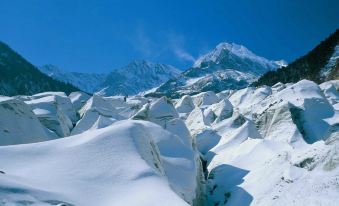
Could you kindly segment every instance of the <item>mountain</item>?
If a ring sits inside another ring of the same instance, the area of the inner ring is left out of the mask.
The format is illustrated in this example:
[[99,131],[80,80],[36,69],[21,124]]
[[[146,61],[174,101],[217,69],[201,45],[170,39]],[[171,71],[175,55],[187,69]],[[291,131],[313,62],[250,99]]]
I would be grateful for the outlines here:
[[47,91],[62,91],[68,93],[80,90],[74,86],[58,81],[42,73],[33,65],[9,47],[9,46],[2,42],[0,42],[0,95],[6,95],[10,96],[15,95],[28,95],[40,92]]
[[177,77],[181,72],[181,71],[171,66],[163,64],[155,63],[143,60],[135,60],[126,66],[119,69],[113,71],[109,73],[107,77],[101,86],[102,90],[101,89],[100,93],[106,95],[131,95],[151,89],[158,86],[163,83],[170,79]]
[[220,43],[215,49],[199,58],[194,64],[193,67],[182,73],[178,78],[172,79],[159,87],[154,93],[149,95],[158,96],[165,95],[171,97],[178,97],[187,94],[193,94],[205,91],[213,91],[218,92],[227,89],[235,89],[244,88],[256,79],[261,75],[268,71],[274,70],[280,67],[285,62],[281,61],[275,62],[256,55],[245,47],[241,45],[226,43]]
[[89,93],[93,93],[97,92],[104,96],[117,95],[134,95],[144,91],[152,89],[160,85],[170,79],[178,76],[181,71],[171,66],[163,64],[155,63],[143,60],[135,60],[126,66],[115,70],[107,74],[84,73],[74,72],[68,72],[58,68],[58,67],[51,65],[46,65],[39,68],[42,72],[55,79],[64,82],[72,84]]
[[270,71],[265,74],[252,84],[254,85],[252,86],[267,85],[271,86],[279,82],[285,83],[290,82],[296,82],[302,79],[308,79],[314,81],[318,83],[329,80],[334,79],[339,79],[339,29],[332,34],[313,49],[307,54],[299,58],[290,64],[286,67],[281,68],[275,71]]
[[67,83],[71,84],[79,88],[83,91],[90,93],[92,93],[96,92],[100,90],[100,86],[107,76],[107,74],[86,73],[76,72],[71,72],[65,71],[61,69],[56,66],[52,65],[48,64],[50,65],[46,65],[39,67],[40,71],[46,74],[54,79]]

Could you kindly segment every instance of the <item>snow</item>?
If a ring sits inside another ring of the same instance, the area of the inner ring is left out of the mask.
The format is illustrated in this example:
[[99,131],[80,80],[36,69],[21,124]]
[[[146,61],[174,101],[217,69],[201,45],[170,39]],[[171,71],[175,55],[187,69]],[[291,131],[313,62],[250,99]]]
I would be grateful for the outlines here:
[[[210,92],[202,92],[192,96],[186,95],[179,99],[157,98],[149,98],[138,96],[115,96],[105,97],[98,95],[89,96],[80,92],[73,93],[68,97],[63,93],[50,92],[31,96],[6,97],[0,96],[0,113],[0,131],[1,143],[0,152],[0,204],[11,205],[25,204],[38,205],[208,205],[318,205],[334,205],[338,202],[339,146],[339,122],[337,81],[330,81],[319,85],[309,80],[302,80],[296,83],[278,84],[271,87],[249,87],[238,90],[226,90],[218,93]],[[62,129],[62,125],[72,133],[68,138],[60,138],[53,132]],[[79,113],[76,125],[73,129],[71,118],[75,111]]]
[[76,113],[72,103],[70,99],[68,98],[64,92],[45,92],[43,93],[39,93],[32,96],[33,99],[41,98],[46,97],[54,97],[56,102],[56,103],[60,109],[73,123],[77,121]]
[[209,92],[203,92],[199,94],[192,96],[193,101],[196,106],[198,107],[202,107],[210,105],[218,102],[219,100],[219,99],[215,93],[211,91],[207,91]]
[[244,114],[253,110],[252,107],[260,103],[267,97],[272,94],[272,91],[270,87],[264,86],[265,87],[256,88],[252,87],[248,87],[244,89],[239,90],[235,92],[229,97],[229,101],[238,109]]
[[180,117],[179,116],[173,105],[169,101],[166,97],[163,97],[152,103],[149,103],[143,106],[143,108],[139,110],[139,112],[135,114],[132,118],[133,119],[139,119],[151,121],[164,127],[166,127],[167,122],[172,119],[176,118]]
[[111,102],[103,97],[97,95],[93,95],[79,111],[80,116],[81,118],[77,123],[73,130],[72,129],[71,135],[79,134],[89,130],[93,130],[103,128],[108,126],[119,120],[124,119],[121,115],[119,115],[117,110],[112,106]]
[[[322,91],[329,102],[329,103],[333,105],[333,106],[338,112],[339,108],[339,94],[338,89],[336,89],[335,83],[334,81],[330,82],[332,81],[328,82],[325,82],[320,85],[319,85]],[[338,79],[337,82],[339,82]]]
[[286,63],[283,61],[274,61],[268,60],[253,53],[243,46],[232,43],[221,43],[213,50],[199,58],[194,64],[192,68],[188,69],[176,78],[172,79],[161,85],[158,88],[155,92],[157,95],[161,94],[177,98],[187,94],[191,95],[206,91],[220,92],[226,90],[242,89],[246,87],[266,72],[279,68]]
[[320,86],[311,81],[303,80],[295,84],[278,84],[272,87],[248,88],[236,91],[229,98],[234,110],[232,115],[217,123],[207,120],[211,113],[209,108],[220,103],[204,108],[197,108],[190,113],[186,121],[191,133],[196,139],[198,148],[207,164],[207,205],[334,205],[338,202],[337,177],[339,173],[338,161],[334,160],[338,157],[339,115],[332,106],[339,97],[332,83],[327,83]]
[[193,102],[192,97],[188,95],[183,96],[180,100],[179,100],[175,106],[175,107],[177,111],[177,112],[182,113],[190,113],[195,107],[195,106]]
[[61,97],[58,94],[47,93],[43,94],[39,94],[33,97],[32,100],[26,101],[24,102],[27,104],[33,109],[33,111],[38,118],[41,123],[50,130],[56,133],[60,137],[68,136],[73,126],[71,118],[76,118],[74,109],[72,111],[72,106],[69,99]]
[[236,43],[230,43],[224,42],[219,44],[218,44],[215,49],[199,58],[194,64],[193,67],[200,67],[202,63],[207,62],[211,62],[220,63],[217,61],[220,61],[220,57],[223,56],[223,53],[227,52],[232,54],[243,59],[249,59],[253,61],[258,62],[264,67],[268,67],[275,68],[285,62],[281,61],[274,62],[276,61],[270,61],[262,57],[256,55],[252,52],[242,45],[234,44]]
[[83,91],[91,94],[95,93],[107,96],[114,95],[133,95],[153,89],[170,79],[178,76],[182,72],[170,65],[155,63],[143,60],[135,60],[122,68],[114,69],[110,73],[104,74],[93,73],[71,72],[63,70],[53,65],[46,65],[39,67],[40,71],[57,80],[71,84]]
[[198,133],[207,128],[208,128],[208,123],[201,108],[195,108],[189,115],[185,121],[186,124],[191,133],[192,136],[194,136]]
[[45,65],[37,68],[42,72],[55,79],[66,83],[69,83],[77,87],[83,91],[90,93],[93,93],[99,90],[100,88],[101,83],[104,81],[107,76],[107,74],[86,73],[76,72],[71,72],[63,70],[53,65]]
[[192,147],[192,141],[191,136],[187,127],[183,120],[179,119],[179,115],[170,101],[165,97],[163,97],[153,102],[145,105],[130,119],[141,120],[146,120],[157,124],[161,126],[165,129],[176,135],[181,139],[183,143],[189,147]]
[[88,99],[90,99],[90,95],[87,94],[83,92],[72,92],[69,96],[69,97],[74,108],[77,112],[84,106]]
[[14,98],[1,96],[0,97],[0,145],[7,145],[29,143],[35,142],[46,141],[57,137],[52,135],[47,130],[39,121],[32,111],[30,107],[22,101]]
[[115,70],[108,74],[104,81],[101,85],[100,93],[106,96],[113,95],[134,95],[151,89],[157,87],[168,80],[176,77],[182,72],[172,66],[163,64],[155,63],[143,60],[134,60],[126,66]]
[[97,205],[187,205],[192,202],[195,197],[196,180],[194,175],[196,171],[194,155],[192,149],[184,145],[177,137],[154,124],[140,121],[128,121],[121,122],[109,127],[66,138],[35,144],[1,147],[0,154],[1,170],[6,174],[0,174],[1,201],[6,205],[27,201],[39,205],[55,202],[86,206]]
[[207,113],[212,113],[213,119],[211,120],[211,124],[213,122],[217,123],[232,116],[233,110],[233,106],[229,100],[228,99],[224,99],[219,102],[211,105],[205,109],[204,114]]

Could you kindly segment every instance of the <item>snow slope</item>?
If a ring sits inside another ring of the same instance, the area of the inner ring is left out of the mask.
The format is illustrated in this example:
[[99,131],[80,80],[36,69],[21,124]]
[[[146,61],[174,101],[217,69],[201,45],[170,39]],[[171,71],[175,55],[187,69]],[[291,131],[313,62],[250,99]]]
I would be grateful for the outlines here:
[[46,141],[51,139],[56,138],[52,133],[40,123],[38,119],[34,114],[29,106],[22,101],[18,99],[11,97],[0,96],[0,145],[7,145],[27,143]]
[[70,135],[70,132],[73,127],[73,123],[76,122],[76,114],[72,104],[69,98],[62,92],[44,92],[46,93],[41,93],[31,96],[25,103],[29,105],[32,109],[34,113],[38,118],[41,123],[50,130],[56,133],[60,137],[64,137]]
[[169,205],[188,205],[195,197],[195,177],[191,175],[196,171],[192,149],[184,145],[178,137],[164,130],[155,124],[141,121],[128,121],[121,122],[109,127],[66,138],[34,144],[0,147],[0,154],[1,170],[6,174],[0,174],[0,195],[2,203],[6,205],[25,203],[33,205],[78,205],[87,206],[98,205],[102,206],[121,205]]
[[[339,95],[331,82],[325,83],[320,87],[312,81],[303,80],[295,84],[277,85],[273,88],[269,87],[261,87],[257,88],[251,87],[236,91],[230,95],[229,99],[232,104],[233,108],[224,103],[217,103],[207,107],[201,106],[194,109],[186,119],[186,123],[192,136],[196,138],[197,146],[201,153],[206,165],[207,189],[207,205],[337,205],[339,195],[338,184],[339,164],[338,159],[339,137],[339,114],[334,106]],[[212,108],[220,111],[225,105],[228,111],[234,111],[220,121],[210,121]]]

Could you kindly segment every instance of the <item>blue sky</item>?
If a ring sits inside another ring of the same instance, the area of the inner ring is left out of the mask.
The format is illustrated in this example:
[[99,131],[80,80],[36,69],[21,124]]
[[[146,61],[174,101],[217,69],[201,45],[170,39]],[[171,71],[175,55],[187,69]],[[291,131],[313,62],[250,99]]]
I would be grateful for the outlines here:
[[307,52],[339,27],[339,0],[205,0],[187,1],[183,0],[159,1],[141,0],[137,1],[97,0],[0,0],[0,40],[8,44],[35,65],[53,64],[70,71],[95,72],[106,72],[125,65],[134,59],[144,59],[173,65],[181,69],[187,69],[197,57],[215,47],[218,43],[226,41],[242,44],[257,54],[273,60],[283,59],[291,61]]

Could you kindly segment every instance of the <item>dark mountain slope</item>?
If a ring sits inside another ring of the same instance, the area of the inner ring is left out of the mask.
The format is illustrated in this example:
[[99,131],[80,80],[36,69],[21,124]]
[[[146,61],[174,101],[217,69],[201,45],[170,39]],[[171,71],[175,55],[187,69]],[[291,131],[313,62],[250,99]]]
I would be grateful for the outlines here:
[[339,78],[338,69],[338,58],[337,58],[339,39],[339,30],[337,30],[307,54],[296,60],[290,64],[286,67],[283,67],[275,71],[270,71],[266,73],[255,82],[251,85],[255,86],[266,85],[271,86],[279,82],[285,83],[292,82],[297,82],[302,79],[306,79],[314,81],[318,83],[329,80]]
[[15,95],[29,95],[41,92],[48,91],[62,91],[68,94],[73,91],[79,91],[79,89],[70,84],[68,84],[55,80],[39,71],[35,66],[30,63],[21,56],[14,51],[7,45],[0,41],[0,95],[12,96]]

